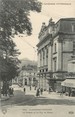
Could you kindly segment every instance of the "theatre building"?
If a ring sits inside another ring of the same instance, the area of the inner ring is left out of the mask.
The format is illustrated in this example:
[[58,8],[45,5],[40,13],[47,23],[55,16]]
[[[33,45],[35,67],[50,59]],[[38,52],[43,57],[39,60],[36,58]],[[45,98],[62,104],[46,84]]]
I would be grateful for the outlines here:
[[[68,67],[70,64],[71,60],[75,54],[75,18],[63,18],[61,19],[55,23],[52,19],[50,19],[48,24],[46,27],[45,23],[42,23],[41,29],[38,37],[39,39],[39,43],[37,44],[38,50],[38,71],[39,83],[39,87],[45,89],[43,90],[47,90],[49,87],[50,86],[52,87],[53,91],[60,91],[62,87],[61,85],[61,81],[62,83],[66,78],[66,76],[68,73],[69,72]],[[73,69],[72,66],[71,68]]]

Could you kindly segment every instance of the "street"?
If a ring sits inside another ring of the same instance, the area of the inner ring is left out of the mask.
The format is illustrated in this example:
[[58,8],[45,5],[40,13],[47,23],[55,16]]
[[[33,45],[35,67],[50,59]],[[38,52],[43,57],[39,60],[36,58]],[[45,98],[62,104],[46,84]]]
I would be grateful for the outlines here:
[[[26,94],[24,94],[23,89],[24,88],[19,88],[21,87],[17,88],[14,90],[14,96],[12,96],[7,100],[1,102],[1,106],[15,106],[13,105],[20,106],[27,106],[42,105],[52,105],[50,104],[55,105],[75,105],[75,100],[73,96],[73,100],[69,100],[69,98],[58,97],[58,98],[57,100],[56,95],[54,95],[52,94],[54,97],[55,98],[51,98],[51,94],[49,94],[46,93],[46,96],[43,92],[43,95],[41,95],[38,97],[36,97],[36,89],[35,91],[33,87],[30,91],[29,87],[26,88]],[[49,97],[49,98],[46,97],[50,96]]]
[[4,117],[11,117],[15,116],[19,117],[23,116],[21,117],[28,117],[32,116],[31,117],[35,116],[38,117],[38,116],[45,117],[43,116],[50,117],[48,116],[53,117],[57,116],[61,117],[59,116],[63,117],[65,116],[67,117],[72,116],[70,117],[75,117],[75,98],[73,97],[63,97],[65,96],[61,97],[60,95],[57,95],[54,93],[43,92],[43,95],[41,95],[38,97],[36,97],[36,89],[35,91],[33,86],[31,90],[30,89],[29,87],[26,87],[26,94],[24,94],[23,89],[24,88],[19,87],[14,89],[14,96],[12,96],[7,100],[1,102],[1,104],[0,115]]

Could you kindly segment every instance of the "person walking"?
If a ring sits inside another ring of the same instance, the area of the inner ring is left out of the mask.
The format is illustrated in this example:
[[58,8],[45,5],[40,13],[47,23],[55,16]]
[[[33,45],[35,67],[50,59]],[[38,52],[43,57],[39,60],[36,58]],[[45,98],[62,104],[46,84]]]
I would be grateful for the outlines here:
[[26,94],[26,88],[24,86],[24,94]]
[[43,88],[40,89],[41,95],[43,94]]
[[51,87],[49,87],[49,94],[51,91]]
[[12,87],[11,90],[11,95],[14,95],[14,91]]
[[39,87],[36,92],[36,96],[40,96],[40,92]]

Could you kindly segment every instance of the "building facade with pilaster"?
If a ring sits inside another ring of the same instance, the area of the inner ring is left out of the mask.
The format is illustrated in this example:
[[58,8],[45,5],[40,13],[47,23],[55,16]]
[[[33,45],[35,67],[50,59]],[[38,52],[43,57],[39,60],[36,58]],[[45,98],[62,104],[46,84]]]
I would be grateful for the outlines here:
[[50,86],[52,87],[53,91],[57,91],[61,90],[61,82],[65,80],[66,79],[66,75],[68,72],[68,66],[69,62],[72,58],[72,57],[75,53],[75,18],[63,18],[61,19],[55,23],[51,18],[49,21],[49,23],[46,27],[45,23],[43,23],[38,37],[39,39],[39,43],[37,44],[38,50],[38,69],[39,83],[39,87],[44,88],[42,89],[47,90],[49,87]]

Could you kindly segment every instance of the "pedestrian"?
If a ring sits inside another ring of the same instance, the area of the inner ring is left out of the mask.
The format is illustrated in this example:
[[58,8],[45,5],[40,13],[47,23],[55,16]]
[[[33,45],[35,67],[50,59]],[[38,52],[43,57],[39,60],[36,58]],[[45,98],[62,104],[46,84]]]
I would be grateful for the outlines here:
[[24,94],[26,94],[26,88],[24,86]]
[[51,91],[51,87],[49,87],[49,94]]
[[36,87],[35,85],[34,90],[36,90],[37,85]]
[[40,89],[41,95],[43,94],[43,88]]
[[9,97],[11,94],[11,88],[9,88]]
[[14,95],[14,91],[13,88],[11,89],[12,95]]
[[69,87],[69,96],[71,96],[71,89]]
[[36,92],[36,96],[40,96],[40,92],[39,87]]
[[40,87],[39,89],[39,97],[40,95]]

